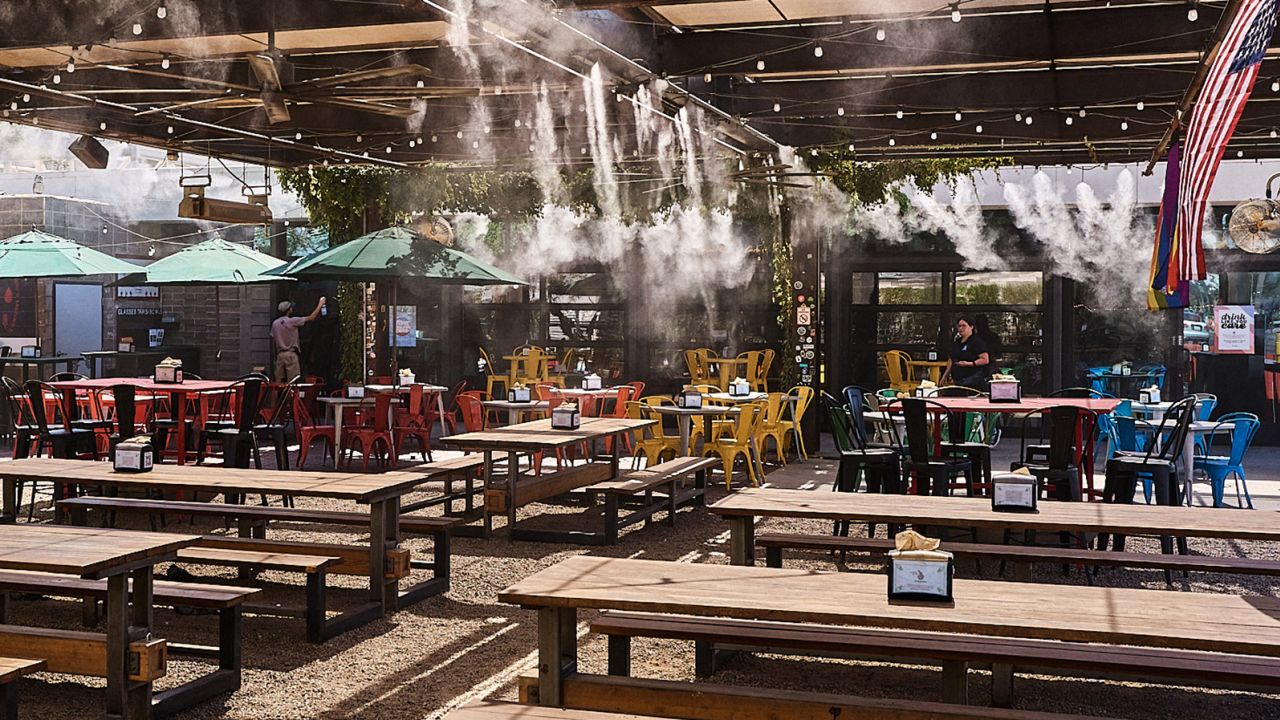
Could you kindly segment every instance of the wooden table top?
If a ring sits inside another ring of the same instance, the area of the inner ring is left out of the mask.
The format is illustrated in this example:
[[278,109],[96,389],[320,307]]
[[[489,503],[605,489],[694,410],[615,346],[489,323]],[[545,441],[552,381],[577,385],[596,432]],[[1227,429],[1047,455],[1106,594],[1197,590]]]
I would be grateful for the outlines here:
[[841,493],[765,488],[750,488],[735,492],[710,506],[711,512],[724,516],[755,516],[853,520],[871,522],[914,523],[918,524],[1139,534],[1162,534],[1257,540],[1280,540],[1280,515],[1266,511],[1241,511],[1219,508],[1049,501],[1039,503],[1039,513],[992,512],[990,499],[861,493]]
[[56,387],[68,389],[87,390],[108,388],[114,385],[131,385],[136,388],[156,392],[172,393],[176,392],[195,393],[225,390],[236,381],[229,380],[186,380],[182,383],[156,383],[152,378],[134,378],[115,377],[109,378],[83,379],[50,383]]
[[340,499],[368,503],[402,495],[423,482],[425,473],[402,471],[382,473],[289,471],[228,468],[220,466],[176,465],[156,465],[151,471],[142,473],[115,472],[109,462],[44,458],[28,458],[0,463],[0,478],[45,481],[55,480],[119,486],[197,489],[210,492],[286,494],[296,496]]
[[593,440],[654,425],[658,420],[650,419],[601,418],[583,418],[577,430],[552,429],[550,419],[544,419],[510,425],[479,432],[465,433],[442,438],[441,442],[451,447],[467,450],[500,450],[515,451],[553,449],[581,442]]
[[36,672],[43,671],[47,665],[46,660],[35,660],[0,657],[0,683],[8,683],[19,677]]
[[[1000,402],[992,402],[985,398],[930,397],[924,399],[943,405],[956,412],[1001,413],[1023,413],[1056,406],[1072,406],[1100,413],[1111,413],[1122,400],[1113,398],[1023,398],[1018,403]],[[901,407],[899,402],[888,407],[895,411]]]
[[173,559],[178,549],[200,542],[200,536],[110,529],[74,527],[55,525],[14,524],[0,526],[0,569],[74,574],[87,578],[100,578]]
[[549,402],[544,400],[531,400],[527,402],[515,402],[507,400],[488,400],[482,402],[482,406],[498,409],[510,409],[536,411],[545,410],[549,407]]
[[1252,596],[957,579],[953,583],[954,606],[888,602],[884,574],[835,572],[576,556],[531,576],[499,593],[499,601],[530,607],[565,607],[637,611],[809,623],[819,623],[983,634],[996,636],[1150,646],[1241,653],[1280,657],[1280,598]]

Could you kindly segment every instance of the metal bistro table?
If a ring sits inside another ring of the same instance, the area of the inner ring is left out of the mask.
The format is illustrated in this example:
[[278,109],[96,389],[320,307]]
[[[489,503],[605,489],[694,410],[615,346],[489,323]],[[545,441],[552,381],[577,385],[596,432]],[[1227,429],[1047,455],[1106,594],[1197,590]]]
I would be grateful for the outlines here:
[[653,412],[663,415],[675,416],[677,420],[680,442],[681,455],[686,456],[690,455],[693,417],[702,417],[704,426],[704,439],[712,436],[712,422],[714,418],[723,417],[727,415],[734,415],[740,412],[737,407],[713,405],[705,405],[699,408],[685,408],[672,405],[656,405],[649,408]]
[[[15,355],[0,357],[0,368],[12,365],[21,365],[23,384],[31,378],[31,367],[40,369],[51,367],[56,372],[58,364],[66,364],[66,372],[73,372],[81,360],[81,356],[73,356],[69,355],[48,357],[25,358]],[[37,372],[38,377],[44,372]]]
[[[577,430],[552,429],[550,419],[546,419],[446,437],[441,442],[456,449],[483,453],[485,498],[484,531],[486,538],[492,531],[492,514],[506,512],[509,539],[560,542],[594,541],[590,533],[560,532],[516,528],[517,507],[545,500],[604,481],[616,479],[619,475],[619,455],[622,450],[621,435],[655,424],[656,420],[612,418],[583,418]],[[605,459],[592,458],[584,464],[540,475],[520,474],[519,455],[552,452],[573,445],[584,444],[593,445],[606,438],[613,438],[611,454]],[[495,479],[496,454],[506,454],[505,482],[500,483]]]
[[[337,468],[338,460],[342,447],[342,433],[344,422],[345,408],[350,407],[363,407],[372,405],[375,397],[371,396],[357,398],[345,397],[317,397],[317,401],[326,406],[329,415],[333,422],[335,451],[334,456],[334,467]],[[391,405],[388,412],[388,426],[393,425],[395,406],[402,402],[398,397],[390,398]]]
[[199,536],[106,529],[24,524],[0,527],[0,569],[71,574],[86,579],[106,579],[106,717],[145,720],[152,715],[152,680],[165,674],[164,641],[150,638],[153,627],[153,567],[156,563],[174,560],[178,549],[198,543]]

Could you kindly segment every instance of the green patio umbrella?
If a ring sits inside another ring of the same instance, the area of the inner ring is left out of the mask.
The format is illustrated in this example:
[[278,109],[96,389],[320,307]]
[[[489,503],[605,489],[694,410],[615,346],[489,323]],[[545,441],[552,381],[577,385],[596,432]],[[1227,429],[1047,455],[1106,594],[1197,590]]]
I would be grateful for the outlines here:
[[[391,282],[390,309],[396,308],[396,293],[399,282],[407,279],[434,284],[485,285],[525,285],[525,281],[467,253],[444,245],[412,229],[397,226],[378,230],[332,248],[294,261],[263,274],[311,280],[338,280],[372,282]],[[398,367],[395,350],[391,348],[390,356],[393,373]]]
[[138,282],[155,285],[235,285],[252,283],[294,281],[291,277],[264,275],[265,271],[280,267],[283,263],[277,258],[219,238],[215,238],[194,245],[159,260],[146,267],[144,272],[122,279],[119,284]]
[[0,278],[63,277],[79,277],[95,275],[115,275],[135,272],[139,270],[138,266],[61,237],[33,229],[0,242]]
[[411,229],[403,227],[390,227],[370,233],[346,243],[299,259],[264,274],[314,280],[340,280],[373,282],[413,278],[443,284],[484,285],[524,285],[526,281],[464,252],[438,243]]

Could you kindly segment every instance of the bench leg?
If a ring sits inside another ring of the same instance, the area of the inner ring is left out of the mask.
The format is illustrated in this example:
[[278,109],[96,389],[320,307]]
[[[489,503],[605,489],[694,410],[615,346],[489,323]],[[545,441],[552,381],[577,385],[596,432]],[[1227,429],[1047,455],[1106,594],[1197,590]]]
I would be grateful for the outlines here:
[[242,610],[240,605],[219,610],[219,644],[217,650],[219,669],[191,681],[156,694],[152,707],[153,718],[165,718],[207,701],[222,694],[238,690],[241,686],[242,657],[241,653],[242,635]]
[[962,661],[948,661],[942,663],[942,698],[944,702],[967,705],[968,701],[967,663]]
[[735,565],[754,565],[754,516],[734,516],[729,518],[731,534],[730,541],[730,547],[731,563]]
[[716,670],[716,652],[713,644],[707,641],[695,641],[695,676],[702,678],[712,677]]
[[707,476],[707,471],[704,469],[695,472],[695,484],[696,494],[694,500],[695,506],[701,507],[705,507],[706,503],[705,495]]
[[611,492],[605,492],[605,511],[604,515],[605,525],[605,543],[611,545],[617,544],[619,533],[619,506],[620,502],[618,494]]
[[667,512],[668,514],[666,521],[667,527],[675,527],[678,504],[678,487],[679,483],[675,478],[668,485],[667,495],[668,494]]
[[1014,694],[1014,665],[1006,663],[992,663],[992,706],[1006,708],[1012,707]]
[[539,655],[538,704],[545,706],[559,707],[563,705],[563,679],[576,672],[577,654],[577,632],[576,609],[563,607],[544,607],[538,609]]
[[766,566],[773,568],[782,568],[782,548],[777,546],[771,546],[766,548]]
[[608,635],[608,675],[626,677],[630,675],[631,643],[631,637],[626,635]]
[[5,720],[18,720],[18,705],[17,684],[16,679],[3,684],[3,692],[4,716]]
[[326,598],[326,587],[327,571],[321,570],[317,572],[307,574],[306,581],[306,636],[309,643],[322,644],[326,638],[325,628],[327,603]]

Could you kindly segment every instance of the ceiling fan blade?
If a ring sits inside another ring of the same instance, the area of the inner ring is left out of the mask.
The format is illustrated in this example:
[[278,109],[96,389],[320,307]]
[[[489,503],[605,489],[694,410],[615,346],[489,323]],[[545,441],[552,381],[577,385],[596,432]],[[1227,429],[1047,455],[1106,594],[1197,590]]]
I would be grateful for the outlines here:
[[335,106],[383,115],[402,118],[407,118],[416,115],[415,111],[409,108],[381,103],[337,98],[329,98],[309,97],[304,101],[316,104]]
[[247,56],[246,58],[252,70],[264,88],[279,90],[282,86],[279,71],[272,56],[264,53],[255,53]]
[[428,76],[432,73],[429,68],[415,64],[406,65],[349,72],[321,78],[317,78],[297,83],[293,87],[310,89],[317,88],[328,88],[340,85],[364,82],[371,80],[410,76]]

